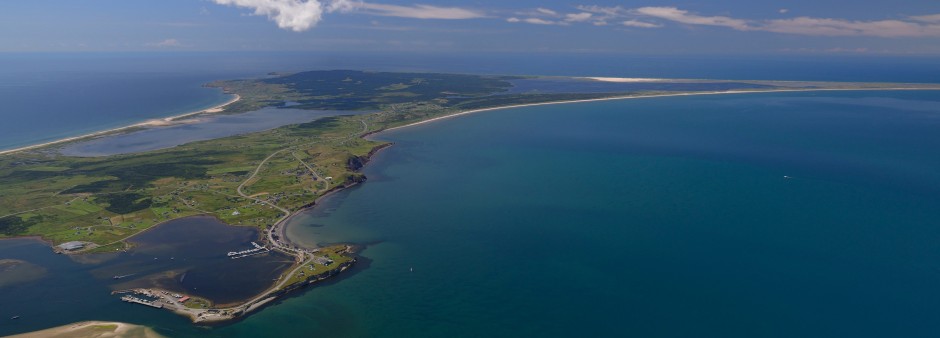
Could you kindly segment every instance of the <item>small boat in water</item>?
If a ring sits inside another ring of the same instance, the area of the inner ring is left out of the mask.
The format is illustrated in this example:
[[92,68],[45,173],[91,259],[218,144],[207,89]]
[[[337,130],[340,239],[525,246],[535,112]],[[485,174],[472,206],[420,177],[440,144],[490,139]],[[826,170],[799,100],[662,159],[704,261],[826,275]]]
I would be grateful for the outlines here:
[[20,318],[21,317],[17,315],[15,316],[14,316],[9,319],[14,320],[15,320]]

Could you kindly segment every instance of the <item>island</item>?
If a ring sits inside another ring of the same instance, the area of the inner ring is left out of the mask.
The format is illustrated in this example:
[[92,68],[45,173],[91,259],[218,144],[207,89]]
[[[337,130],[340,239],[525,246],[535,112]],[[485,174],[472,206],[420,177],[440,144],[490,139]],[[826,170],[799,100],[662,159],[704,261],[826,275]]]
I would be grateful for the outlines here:
[[239,114],[267,107],[287,107],[294,109],[350,111],[349,115],[334,116],[268,130],[185,144],[169,148],[137,153],[95,157],[64,156],[58,151],[64,145],[106,135],[99,133],[0,154],[0,238],[37,236],[59,253],[74,255],[134,250],[130,238],[167,221],[207,214],[229,225],[255,227],[261,231],[253,248],[229,254],[235,256],[276,251],[293,257],[293,262],[265,291],[239,304],[213,304],[213,300],[157,288],[116,289],[114,294],[126,302],[168,310],[188,317],[195,323],[225,322],[249,314],[285,294],[334,276],[356,264],[356,245],[340,243],[310,249],[294,244],[285,235],[284,226],[293,215],[318,203],[323,197],[367,180],[359,170],[380,150],[391,145],[368,137],[376,132],[477,112],[521,106],[649,97],[835,90],[938,90],[939,85],[915,84],[662,79],[590,78],[376,72],[339,70],[276,74],[257,79],[219,81],[207,84],[239,97],[222,108],[186,116],[190,118],[205,114]]

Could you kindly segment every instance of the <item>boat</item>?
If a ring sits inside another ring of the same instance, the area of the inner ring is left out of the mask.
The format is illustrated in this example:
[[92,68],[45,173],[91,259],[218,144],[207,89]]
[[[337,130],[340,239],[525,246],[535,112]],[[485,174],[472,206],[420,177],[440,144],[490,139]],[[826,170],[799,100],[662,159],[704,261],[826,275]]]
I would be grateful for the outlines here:
[[15,320],[20,318],[21,317],[17,315],[15,316],[14,316],[9,319],[14,320]]

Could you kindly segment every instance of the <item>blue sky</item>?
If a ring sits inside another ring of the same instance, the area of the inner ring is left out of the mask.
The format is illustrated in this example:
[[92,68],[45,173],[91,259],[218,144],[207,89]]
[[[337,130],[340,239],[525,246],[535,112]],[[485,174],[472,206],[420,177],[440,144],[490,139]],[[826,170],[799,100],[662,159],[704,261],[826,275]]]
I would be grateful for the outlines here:
[[107,0],[85,1],[57,0],[4,0],[0,5],[0,51],[277,51],[281,50],[352,51],[381,51],[602,52],[644,54],[856,54],[877,55],[940,54],[940,0],[810,0],[780,1],[734,0],[712,1],[672,0],[608,1],[532,1],[369,0]]

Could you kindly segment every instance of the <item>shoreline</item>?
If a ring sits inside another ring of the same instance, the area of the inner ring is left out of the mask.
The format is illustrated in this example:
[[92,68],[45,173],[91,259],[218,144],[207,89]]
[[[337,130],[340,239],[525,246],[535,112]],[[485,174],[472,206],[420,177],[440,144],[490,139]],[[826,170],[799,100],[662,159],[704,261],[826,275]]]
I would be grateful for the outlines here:
[[108,321],[84,321],[41,330],[16,334],[9,336],[15,338],[63,337],[130,337],[153,338],[164,338],[150,327],[122,322]]
[[[692,92],[636,95],[630,96],[616,96],[588,99],[556,101],[510,105],[467,110],[426,119],[394,127],[363,133],[355,137],[364,139],[383,132],[398,129],[415,126],[450,118],[477,113],[506,109],[548,105],[634,99],[707,95],[794,92],[845,91],[877,91],[940,90],[936,88],[808,88],[804,89],[733,90],[727,91]],[[279,291],[277,287],[267,289],[255,297],[237,306],[228,307],[227,310],[243,309],[231,314],[231,317],[215,316],[211,319],[193,320],[195,322],[224,322],[246,316],[263,307],[269,303],[299,288],[317,282],[309,280],[296,287]],[[258,235],[270,238],[271,233],[276,232],[280,241],[292,246],[297,244],[288,237],[287,225],[292,218],[306,211],[315,209],[323,199],[331,197],[336,193],[358,185],[364,181],[342,186],[338,186],[315,199],[309,204],[294,211],[289,211],[284,217],[273,224],[268,230],[267,234],[262,230]],[[230,102],[208,109],[161,119],[167,122],[199,114],[217,112],[227,105],[239,100],[240,96],[236,95]],[[393,145],[393,143],[387,143],[373,148],[367,155],[363,156],[363,165],[354,171],[360,172],[366,165],[372,162],[373,157],[383,150]],[[36,145],[24,148],[33,149],[68,141],[66,139],[41,145]],[[129,237],[125,240],[157,227],[164,221]],[[16,150],[0,151],[0,155],[28,149],[20,149]],[[219,221],[231,226],[239,226],[221,220]],[[85,135],[71,140],[93,136]],[[133,126],[116,129],[121,130],[133,127]],[[293,271],[293,265],[286,271]],[[340,272],[344,271],[347,267],[342,267]],[[100,132],[93,134],[98,135],[106,132]],[[329,275],[322,279],[333,277]],[[301,266],[305,262],[299,262]],[[105,131],[112,132],[117,130]]]
[[510,105],[476,109],[454,113],[389,128],[372,132],[365,136],[377,134],[382,132],[405,128],[475,113],[526,107],[552,105],[606,101],[650,98],[692,96],[707,95],[738,94],[793,92],[845,91],[907,91],[936,90],[940,91],[940,88],[914,87],[896,87],[894,88],[817,88],[795,89],[770,89],[718,91],[674,93],[660,94],[645,94],[629,96],[615,96],[599,98],[574,100],[556,101]]
[[42,148],[49,146],[71,142],[120,132],[136,128],[142,128],[164,126],[168,125],[175,121],[202,114],[212,114],[222,112],[226,106],[241,100],[241,96],[233,93],[233,97],[221,104],[209,108],[171,116],[163,118],[153,119],[125,126],[85,134],[32,145],[5,150],[0,150],[0,156],[24,151]]

